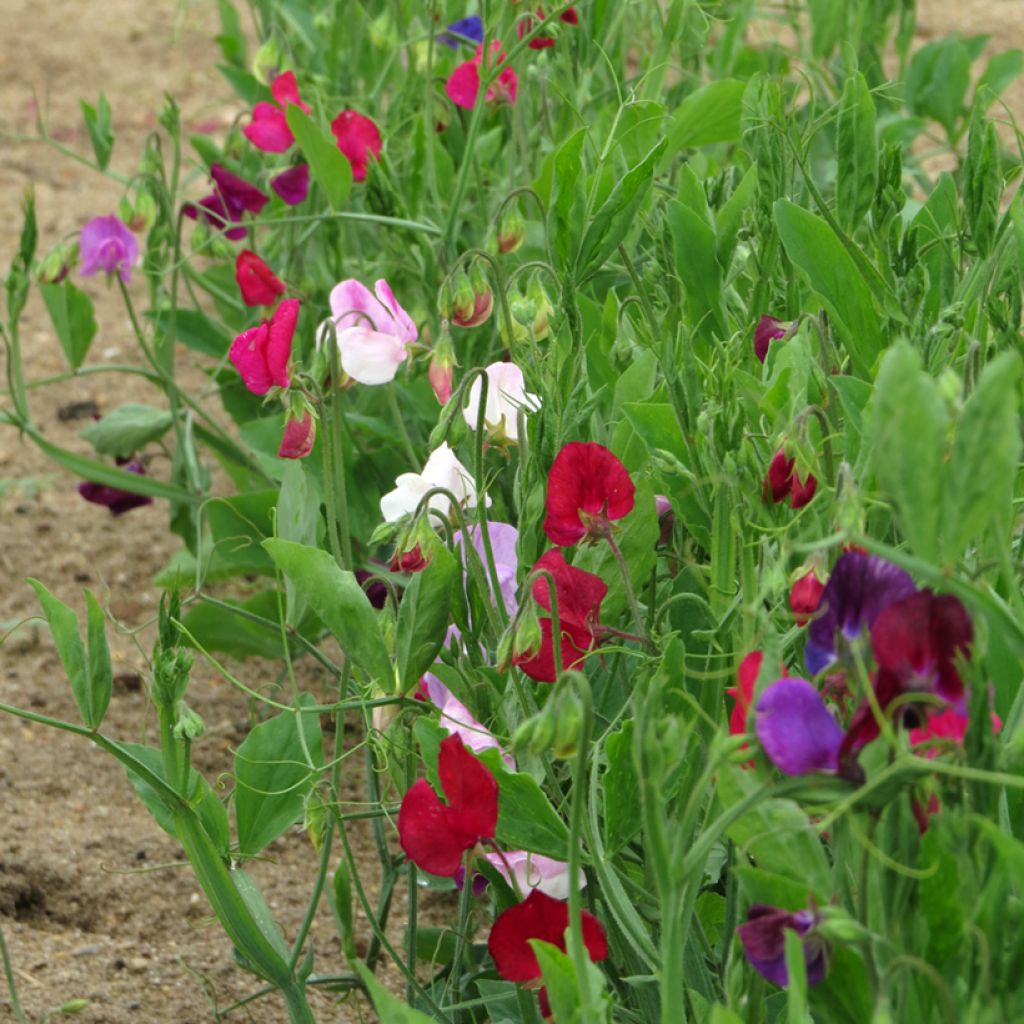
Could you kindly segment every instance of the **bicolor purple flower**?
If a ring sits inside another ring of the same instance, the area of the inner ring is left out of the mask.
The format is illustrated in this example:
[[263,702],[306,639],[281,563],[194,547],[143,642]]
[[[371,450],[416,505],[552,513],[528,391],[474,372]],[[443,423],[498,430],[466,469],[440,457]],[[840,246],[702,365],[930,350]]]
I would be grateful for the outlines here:
[[787,677],[774,682],[763,691],[755,710],[755,729],[759,742],[769,758],[784,774],[794,776],[823,771],[837,771],[839,751],[845,734],[813,685],[803,679]]
[[482,43],[484,34],[482,18],[478,15],[472,15],[448,24],[446,32],[437,37],[438,42],[456,50],[462,41],[469,40],[478,45]]
[[90,276],[101,270],[109,274],[117,273],[124,284],[131,281],[131,269],[137,261],[139,253],[137,241],[128,227],[115,215],[95,217],[82,228],[80,236],[81,276]]
[[246,236],[246,228],[239,225],[245,212],[259,214],[269,200],[268,196],[249,182],[218,164],[211,164],[210,173],[215,185],[214,192],[200,200],[198,204],[188,203],[183,209],[185,215],[195,219],[201,216],[214,227],[223,231],[226,238],[236,240]]
[[808,986],[815,986],[823,980],[827,966],[827,944],[813,932],[817,921],[816,914],[807,909],[791,912],[771,905],[755,904],[749,908],[746,922],[737,928],[737,934],[743,946],[746,959],[764,978],[784,988],[789,980],[785,957],[785,929],[791,929],[802,937]]
[[873,624],[878,615],[889,605],[915,593],[916,588],[910,576],[902,569],[880,557],[857,551],[848,551],[839,558],[826,586],[817,609],[817,617],[809,624],[805,660],[808,672],[816,676],[838,660],[837,633],[848,644],[860,638]]
[[[108,508],[112,516],[119,516],[135,508],[152,504],[153,500],[150,496],[135,493],[91,481],[79,483],[78,488],[79,495],[90,503],[98,504]],[[140,461],[119,459],[116,461],[124,470],[141,476],[145,475],[145,469]]]

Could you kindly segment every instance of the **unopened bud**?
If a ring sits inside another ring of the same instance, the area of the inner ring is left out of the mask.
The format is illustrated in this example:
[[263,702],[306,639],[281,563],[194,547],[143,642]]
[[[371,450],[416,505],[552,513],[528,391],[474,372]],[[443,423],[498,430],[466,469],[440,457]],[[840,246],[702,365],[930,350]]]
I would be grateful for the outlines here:
[[79,257],[78,241],[59,244],[51,249],[43,259],[35,263],[34,274],[36,282],[40,284],[57,284],[64,280],[72,268],[77,264]]
[[583,711],[581,703],[574,693],[564,692],[558,702],[553,716],[555,723],[555,729],[553,753],[556,758],[566,759],[576,755],[583,722]]
[[304,805],[303,827],[315,851],[319,853],[326,835],[328,820],[325,804],[319,790],[314,788],[307,796]]
[[531,754],[537,756],[547,753],[550,749],[555,739],[555,722],[545,710],[542,711],[520,724],[512,736],[512,748],[518,754]]
[[455,279],[451,323],[457,326],[467,328],[481,325],[490,317],[493,307],[493,292],[478,262],[471,266],[468,276],[464,271],[459,271]]
[[428,373],[428,379],[436,397],[442,406],[450,400],[452,392],[453,369],[456,364],[455,356],[447,321],[443,321],[440,337],[435,345]]
[[283,68],[285,59],[279,42],[276,37],[271,37],[256,50],[252,62],[252,73],[254,77],[264,84],[268,84],[276,78]]
[[178,702],[177,719],[172,728],[175,739],[192,741],[201,737],[205,732],[205,724],[202,718],[182,700]]
[[541,285],[538,276],[534,276],[526,293],[534,306],[534,314],[532,326],[534,341],[541,341],[549,335],[549,321],[554,309],[547,294]]
[[497,239],[498,250],[500,254],[506,255],[514,252],[520,248],[525,238],[526,225],[517,204],[512,203],[503,210],[498,226]]
[[528,659],[536,654],[540,650],[543,640],[543,635],[539,619],[533,601],[528,601],[521,611],[516,622],[513,644],[513,654],[515,659]]

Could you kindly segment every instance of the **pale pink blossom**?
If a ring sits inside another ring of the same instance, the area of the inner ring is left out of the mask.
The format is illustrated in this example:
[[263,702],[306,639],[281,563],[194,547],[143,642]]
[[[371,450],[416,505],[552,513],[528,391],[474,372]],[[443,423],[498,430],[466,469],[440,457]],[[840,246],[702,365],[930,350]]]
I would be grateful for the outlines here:
[[[514,878],[518,890],[525,895],[532,889],[537,889],[554,899],[567,900],[569,896],[569,864],[537,854],[520,850],[487,854],[485,859],[511,883]],[[581,870],[579,877],[581,891],[586,885],[586,878]]]
[[[489,365],[485,370],[488,381],[487,396],[484,409],[484,422],[490,432],[511,442],[518,442],[518,415],[520,409],[529,412],[537,411],[541,405],[539,397],[525,390],[522,370],[512,362],[497,362]],[[482,379],[478,377],[473,380],[463,414],[468,425],[475,430],[478,422],[482,388]]]

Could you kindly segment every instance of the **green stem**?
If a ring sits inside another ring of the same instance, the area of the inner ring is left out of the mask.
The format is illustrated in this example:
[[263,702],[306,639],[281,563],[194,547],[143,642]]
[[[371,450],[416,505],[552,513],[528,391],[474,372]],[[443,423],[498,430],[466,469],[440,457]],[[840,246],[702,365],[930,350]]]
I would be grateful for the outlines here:
[[0,957],[2,957],[4,971],[11,1003],[11,1007],[18,1024],[28,1024],[20,1003],[14,978],[13,970],[2,928],[0,930]]
[[306,998],[304,985],[297,982],[281,990],[287,1009],[290,1024],[316,1024],[315,1020]]

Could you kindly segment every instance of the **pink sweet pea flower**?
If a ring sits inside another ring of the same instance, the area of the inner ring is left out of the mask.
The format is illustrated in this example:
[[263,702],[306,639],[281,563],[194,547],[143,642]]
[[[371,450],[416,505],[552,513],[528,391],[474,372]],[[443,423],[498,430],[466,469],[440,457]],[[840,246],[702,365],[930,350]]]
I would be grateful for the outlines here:
[[271,92],[276,103],[264,102],[257,103],[253,110],[251,123],[242,130],[253,145],[265,152],[284,152],[294,143],[294,137],[287,123],[286,114],[287,104],[291,103],[301,108],[307,114],[311,108],[300,100],[294,72],[289,71],[277,76],[271,86]]
[[229,358],[240,374],[247,389],[256,395],[265,395],[273,385],[286,389],[289,385],[288,364],[300,304],[298,299],[287,299],[280,303],[269,321],[264,321],[260,326],[248,329],[234,339],[229,352]]
[[118,273],[121,281],[126,284],[131,281],[131,269],[138,260],[138,245],[129,228],[115,215],[95,217],[82,228],[80,236],[81,276],[91,276],[101,269],[108,274]]
[[[481,44],[472,59],[461,64],[453,71],[446,83],[445,90],[448,97],[455,105],[467,109],[472,109],[475,105],[480,86],[480,68],[483,58],[483,48]],[[488,89],[485,98],[488,103],[506,102],[511,106],[516,100],[518,82],[517,75],[511,67],[505,67]],[[491,45],[496,65],[505,60],[499,41],[493,41]]]
[[373,120],[351,109],[345,109],[331,123],[331,129],[336,139],[337,147],[348,160],[352,168],[352,177],[354,182],[363,182],[366,177],[369,158],[378,159],[382,148],[382,139],[378,128]]
[[289,416],[287,420],[278,454],[280,458],[299,459],[308,456],[312,450],[316,433],[315,423],[308,409],[300,420]]
[[426,672],[420,684],[421,693],[425,691],[427,699],[440,711],[439,724],[450,734],[458,735],[466,746],[476,753],[491,748],[497,749],[511,770],[516,770],[516,762],[502,747],[492,732],[476,719],[464,704],[460,702],[442,682],[432,673]]
[[[556,900],[567,900],[569,896],[569,864],[523,850],[489,853],[484,857],[510,884],[514,881],[520,892],[526,892],[535,889]],[[579,872],[579,890],[586,887],[586,876]]]
[[333,321],[343,371],[357,382],[368,385],[380,385],[393,380],[399,365],[407,359],[407,346],[418,338],[418,333],[414,322],[397,301],[387,281],[380,279],[374,285],[375,295],[362,283],[354,279],[348,279],[339,283],[330,293],[331,317],[321,325],[317,340],[319,346],[330,334],[330,325]]

